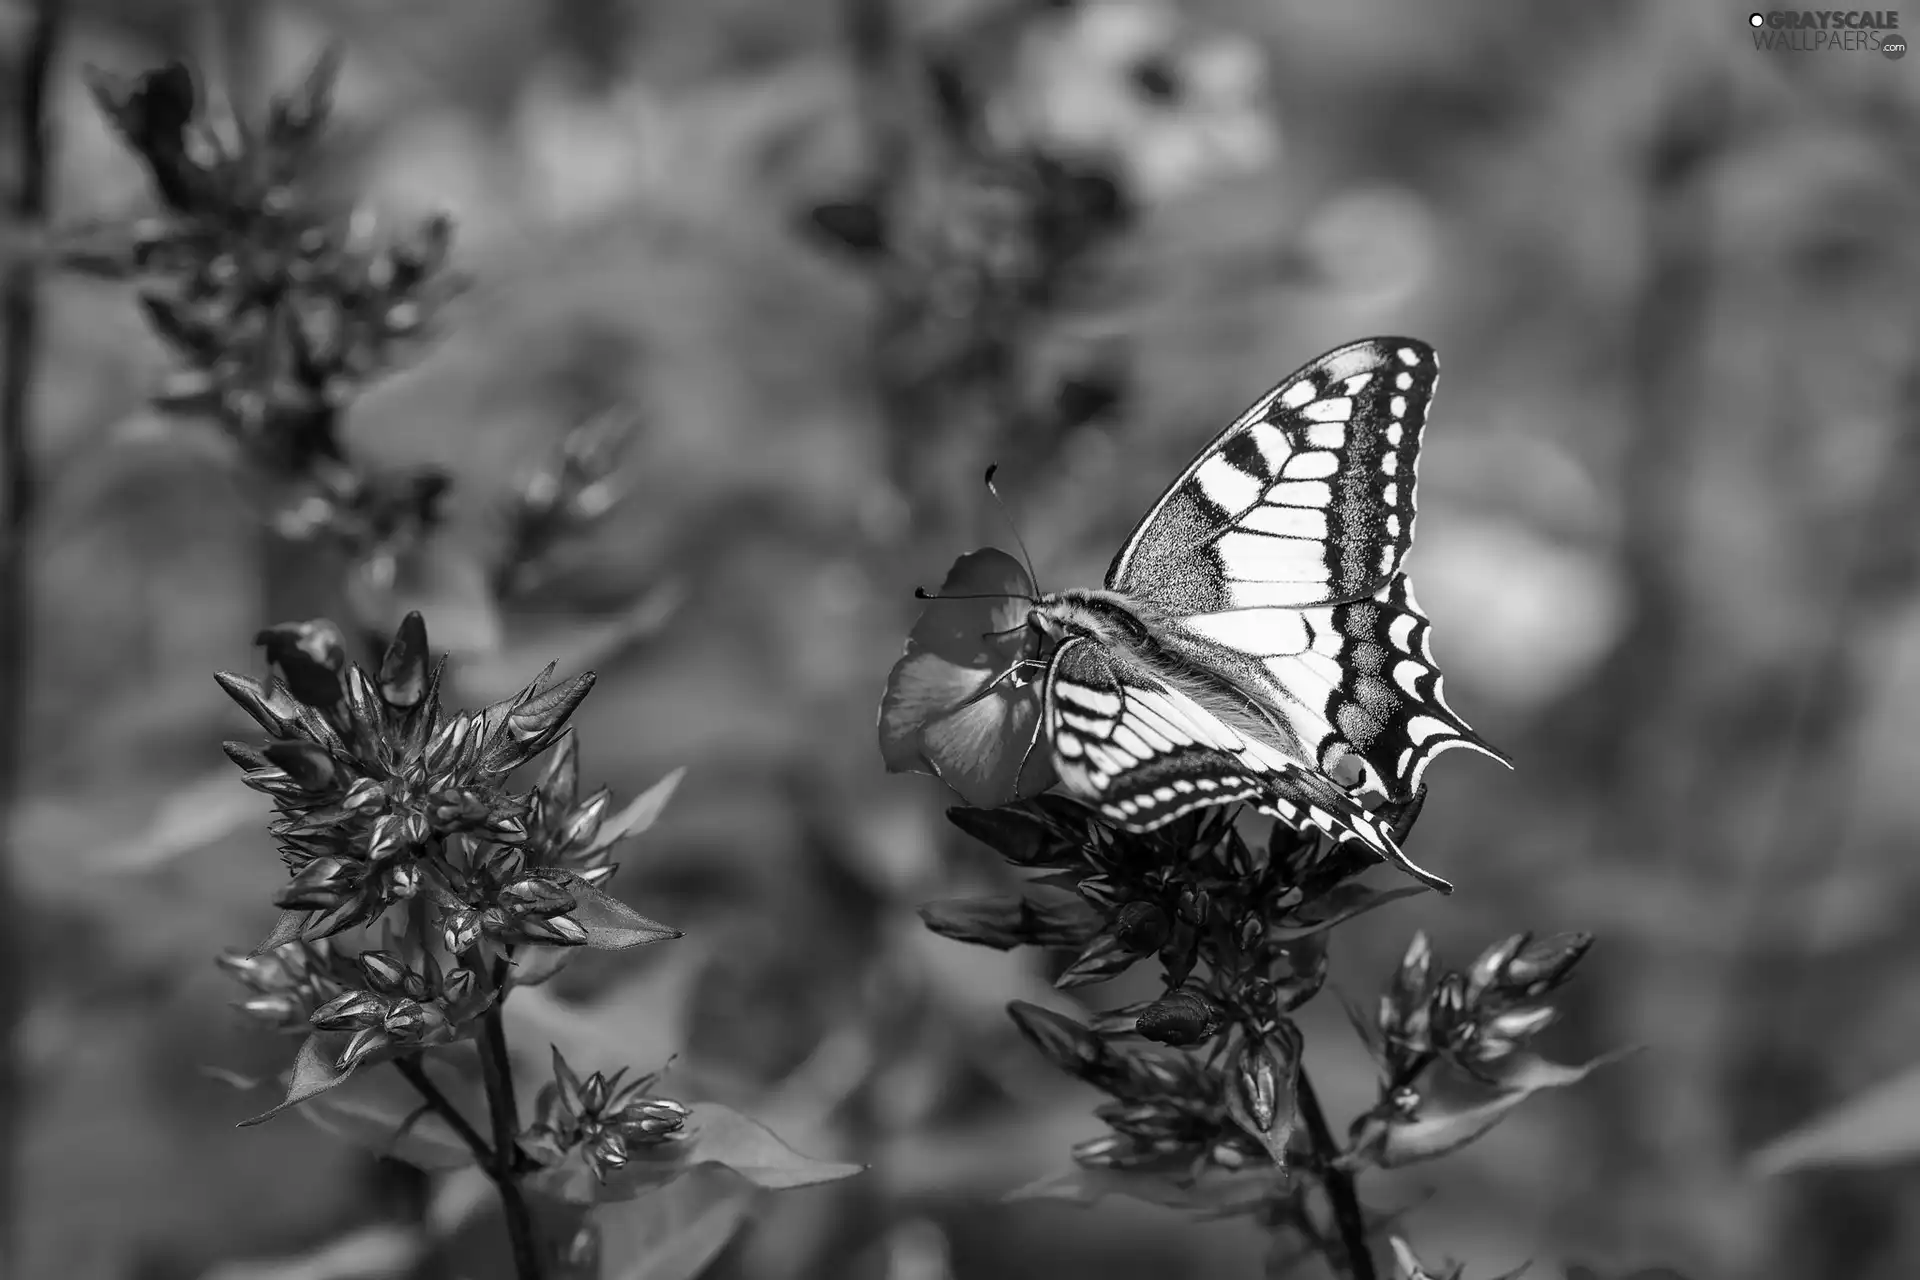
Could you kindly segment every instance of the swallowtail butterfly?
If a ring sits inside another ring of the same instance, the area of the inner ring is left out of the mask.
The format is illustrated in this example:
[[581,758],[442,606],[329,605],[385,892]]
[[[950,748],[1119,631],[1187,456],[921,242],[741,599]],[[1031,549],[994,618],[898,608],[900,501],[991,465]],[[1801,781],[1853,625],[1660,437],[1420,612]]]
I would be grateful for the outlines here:
[[[1406,860],[1382,819],[1361,805],[1360,795],[1410,800],[1432,758],[1450,747],[1469,747],[1508,763],[1447,707],[1428,641],[1430,623],[1416,604],[1402,564],[1414,532],[1416,463],[1438,369],[1432,348],[1413,339],[1382,337],[1351,343],[1316,358],[1263,396],[1198,454],[1131,532],[1108,570],[1103,588],[1036,595],[1025,573],[1025,625],[1052,643],[1050,654],[1022,658],[956,706],[977,709],[926,724],[973,751],[991,728],[1024,729],[1013,787],[1049,763],[1066,789],[1127,830],[1148,831],[1202,807],[1242,800],[1289,823],[1357,842],[1444,892],[1450,885]],[[1038,714],[988,717],[977,710],[989,691],[1006,698],[1038,685]]]

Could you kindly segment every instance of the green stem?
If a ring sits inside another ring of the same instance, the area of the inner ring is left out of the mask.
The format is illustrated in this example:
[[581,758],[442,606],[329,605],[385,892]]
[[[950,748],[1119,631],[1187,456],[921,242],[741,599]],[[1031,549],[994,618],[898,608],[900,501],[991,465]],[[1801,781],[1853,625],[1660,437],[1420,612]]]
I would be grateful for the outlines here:
[[[519,1185],[520,1166],[517,1139],[519,1124],[500,998],[495,1000],[483,1017],[480,1057],[492,1128],[492,1174],[500,1194],[511,1245],[517,1280],[541,1280],[542,1268],[529,1207]],[[508,975],[508,962],[503,958],[495,966],[493,976],[496,991],[504,992]]]
[[1352,1174],[1335,1165],[1340,1148],[1333,1138],[1325,1116],[1303,1064],[1297,1074],[1296,1093],[1300,1113],[1312,1145],[1316,1172],[1329,1200],[1345,1260],[1347,1280],[1376,1280],[1373,1256],[1367,1241],[1365,1221]]

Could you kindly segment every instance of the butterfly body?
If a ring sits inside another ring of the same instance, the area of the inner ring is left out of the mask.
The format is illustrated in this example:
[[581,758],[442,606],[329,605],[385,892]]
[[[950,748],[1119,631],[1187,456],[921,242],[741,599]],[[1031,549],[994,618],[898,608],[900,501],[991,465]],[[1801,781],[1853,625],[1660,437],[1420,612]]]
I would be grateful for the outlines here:
[[1430,625],[1415,603],[1401,564],[1412,541],[1417,450],[1438,367],[1429,346],[1410,339],[1378,338],[1329,351],[1271,390],[1199,453],[1135,529],[1113,561],[1104,587],[1041,596],[1027,620],[1052,643],[1035,742],[1045,737],[1062,783],[1120,825],[1147,831],[1203,806],[1239,800],[1342,839],[1354,839],[1439,888],[1446,882],[1411,865],[1349,785],[1391,801],[1410,800],[1431,757],[1450,747],[1467,746],[1506,762],[1446,706],[1427,640]]

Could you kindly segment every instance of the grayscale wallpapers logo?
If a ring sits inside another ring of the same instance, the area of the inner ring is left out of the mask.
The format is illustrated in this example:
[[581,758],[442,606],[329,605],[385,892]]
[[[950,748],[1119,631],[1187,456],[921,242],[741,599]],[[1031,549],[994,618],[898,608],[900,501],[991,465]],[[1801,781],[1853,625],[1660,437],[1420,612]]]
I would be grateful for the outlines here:
[[1877,52],[1894,61],[1906,54],[1906,40],[1899,30],[1898,11],[1825,11],[1771,10],[1751,12],[1748,19],[1756,49],[1783,52]]

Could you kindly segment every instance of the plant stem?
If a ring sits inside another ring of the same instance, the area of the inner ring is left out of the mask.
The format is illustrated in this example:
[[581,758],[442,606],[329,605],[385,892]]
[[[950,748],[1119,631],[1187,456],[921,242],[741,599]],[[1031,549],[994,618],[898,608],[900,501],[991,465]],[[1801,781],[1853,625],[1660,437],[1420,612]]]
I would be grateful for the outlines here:
[[[34,495],[29,433],[30,391],[39,335],[38,276],[34,253],[22,250],[6,268],[0,318],[0,496],[0,758],[0,912],[16,919],[10,840],[11,819],[21,786],[31,619],[26,548]],[[13,69],[15,146],[20,170],[10,210],[21,238],[47,220],[50,137],[47,91],[63,7],[59,0],[37,0],[20,63]],[[0,1274],[10,1273],[17,1250],[15,1223],[15,1154],[19,1148],[21,1082],[13,1049],[30,987],[25,968],[30,950],[10,935],[0,959]]]
[[496,1160],[494,1152],[485,1139],[471,1124],[452,1101],[427,1076],[422,1061],[403,1057],[394,1060],[394,1066],[415,1088],[433,1111],[441,1117],[469,1147],[482,1169],[495,1176]]
[[[517,1280],[541,1280],[541,1264],[529,1208],[519,1187],[518,1132],[517,1106],[499,998],[495,1000],[483,1017],[480,1057],[492,1128],[492,1174],[500,1194],[513,1254]],[[508,976],[508,962],[504,958],[496,963],[492,976],[496,991],[504,991]]]
[[1329,1200],[1346,1262],[1348,1280],[1376,1280],[1373,1258],[1368,1244],[1365,1223],[1352,1174],[1337,1167],[1334,1162],[1339,1150],[1303,1064],[1297,1074],[1296,1093],[1300,1112],[1312,1144],[1317,1174]]

